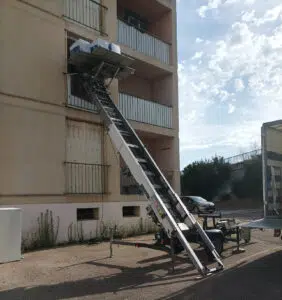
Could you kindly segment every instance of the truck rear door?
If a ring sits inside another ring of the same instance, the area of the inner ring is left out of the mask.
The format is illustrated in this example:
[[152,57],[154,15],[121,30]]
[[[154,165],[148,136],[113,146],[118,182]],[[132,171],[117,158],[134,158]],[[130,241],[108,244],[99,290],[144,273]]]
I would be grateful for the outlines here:
[[282,218],[282,186],[281,182],[282,172],[282,119],[277,121],[270,122],[262,124],[262,159],[263,173],[264,209],[265,217],[276,217],[278,216]]

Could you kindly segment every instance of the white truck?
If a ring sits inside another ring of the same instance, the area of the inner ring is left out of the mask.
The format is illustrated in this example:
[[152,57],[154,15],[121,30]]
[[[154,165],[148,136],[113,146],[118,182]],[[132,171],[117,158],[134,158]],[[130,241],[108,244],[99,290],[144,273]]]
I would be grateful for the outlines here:
[[282,229],[282,120],[278,120],[262,124],[261,131],[262,159],[263,185],[263,195],[264,215],[263,219],[256,220],[246,224],[246,227],[265,229],[274,229],[274,237],[282,237],[281,233]]

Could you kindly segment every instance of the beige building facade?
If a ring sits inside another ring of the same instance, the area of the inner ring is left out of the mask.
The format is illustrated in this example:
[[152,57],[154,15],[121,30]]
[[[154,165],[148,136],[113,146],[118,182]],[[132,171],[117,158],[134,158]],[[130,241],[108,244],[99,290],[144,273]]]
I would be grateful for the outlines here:
[[112,98],[136,131],[174,189],[179,193],[180,189],[178,122],[178,113],[176,19],[176,0],[48,0],[1,0],[0,5],[0,53],[0,123],[1,159],[0,180],[0,205],[6,207],[21,207],[23,211],[23,234],[32,231],[36,227],[39,214],[49,208],[60,221],[58,237],[60,241],[66,240],[69,226],[76,223],[82,224],[86,235],[97,231],[101,223],[130,224],[140,222],[140,218],[147,219],[146,210],[147,201],[137,188],[135,180],[126,173],[125,165],[110,140],[94,105],[86,101],[82,90],[75,80],[75,75],[69,74],[68,63],[69,46],[78,38],[92,41],[98,38],[102,38],[120,45],[123,53],[134,58],[135,75],[118,82],[114,80],[110,88]]

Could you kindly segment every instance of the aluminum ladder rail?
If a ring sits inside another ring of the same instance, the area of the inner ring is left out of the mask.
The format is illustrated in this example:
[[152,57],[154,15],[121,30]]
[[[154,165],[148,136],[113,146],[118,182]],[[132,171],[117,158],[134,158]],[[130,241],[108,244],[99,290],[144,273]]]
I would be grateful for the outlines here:
[[[174,191],[129,123],[123,116],[112,100],[108,91],[104,84],[103,78],[98,79],[90,74],[84,74],[80,76],[81,82],[91,102],[96,104],[104,121],[110,137],[117,150],[125,161],[131,173],[143,191],[149,202],[148,213],[155,221],[157,220],[165,230],[169,238],[177,237],[186,251],[197,270],[204,276],[223,269],[223,264],[213,244],[205,232]],[[217,263],[217,267],[209,269],[208,267],[203,265],[189,243],[184,236],[183,231],[188,229],[196,228],[206,246],[211,252],[214,258]]]

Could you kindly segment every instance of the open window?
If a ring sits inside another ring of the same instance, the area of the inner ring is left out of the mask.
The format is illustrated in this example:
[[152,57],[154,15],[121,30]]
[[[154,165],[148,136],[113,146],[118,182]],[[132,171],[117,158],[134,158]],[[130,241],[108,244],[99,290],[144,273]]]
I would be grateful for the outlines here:
[[[85,92],[78,79],[78,76],[74,74],[77,72],[76,68],[72,65],[68,64],[67,68],[68,74],[69,72],[68,83],[68,93],[73,97],[87,101],[88,98]],[[70,36],[68,36],[67,41],[67,59],[69,59],[70,55],[70,48],[73,43],[77,40],[77,38]]]
[[148,29],[148,22],[147,20],[136,13],[128,9],[124,9],[123,15],[122,17],[125,22],[129,25],[134,27],[142,32],[146,32]]

